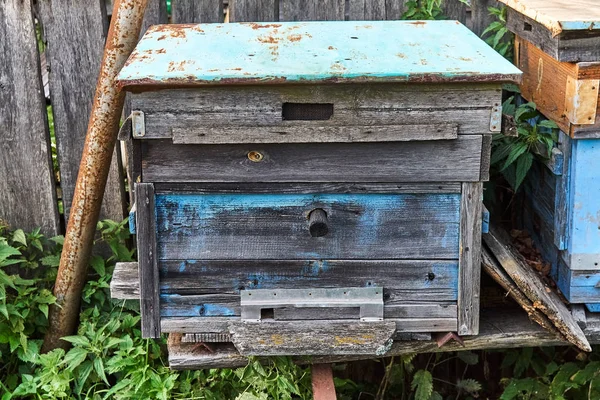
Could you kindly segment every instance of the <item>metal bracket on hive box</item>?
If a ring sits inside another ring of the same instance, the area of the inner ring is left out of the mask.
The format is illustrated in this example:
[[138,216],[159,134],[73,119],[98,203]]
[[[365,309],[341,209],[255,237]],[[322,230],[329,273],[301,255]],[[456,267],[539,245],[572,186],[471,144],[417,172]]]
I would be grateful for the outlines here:
[[324,288],[302,289],[244,290],[240,291],[241,303],[241,320],[249,322],[260,322],[262,310],[287,307],[310,308],[345,307],[360,308],[360,320],[365,322],[372,321],[382,321],[384,308],[383,297],[383,288],[374,287],[372,288]]

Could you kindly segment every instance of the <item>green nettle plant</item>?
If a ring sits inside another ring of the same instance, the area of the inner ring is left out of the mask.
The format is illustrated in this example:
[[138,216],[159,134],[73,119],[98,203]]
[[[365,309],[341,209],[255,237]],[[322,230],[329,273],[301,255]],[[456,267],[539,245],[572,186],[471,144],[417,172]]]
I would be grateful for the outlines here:
[[63,241],[62,237],[47,239],[37,231],[28,234],[20,230],[12,231],[0,224],[0,399],[204,399],[211,400],[234,399],[247,400],[260,399],[311,399],[309,368],[296,366],[289,358],[279,357],[266,360],[252,359],[247,367],[236,370],[229,369],[177,372],[169,370],[165,358],[166,340],[147,340],[141,338],[139,308],[136,302],[114,301],[109,297],[109,284],[116,261],[133,261],[134,252],[125,245],[130,235],[127,229],[127,220],[118,223],[106,220],[98,223],[98,245],[111,250],[108,257],[93,256],[90,262],[90,278],[83,291],[80,323],[77,334],[63,339],[73,344],[70,350],[57,349],[46,354],[40,354],[41,343],[48,324],[48,306],[56,301],[51,291],[55,278]]
[[482,38],[493,48],[499,53],[510,61],[513,62],[514,38],[514,34],[511,33],[506,26],[507,7],[498,8],[490,7],[488,9],[490,14],[496,17],[496,21],[492,22],[484,31],[482,34]]
[[552,347],[536,349],[530,348],[507,351],[501,367],[506,368],[512,368],[513,377],[502,381],[506,388],[499,400],[511,400],[515,399],[524,400],[555,400],[574,399],[589,400],[600,399],[600,361],[587,359],[586,355],[577,357],[576,361],[566,361],[564,357],[570,350],[562,349],[558,350]]
[[543,117],[536,109],[535,103],[531,102],[516,106],[515,101],[515,96],[512,96],[503,103],[503,113],[513,119],[516,130],[516,136],[506,136],[502,134],[494,135],[492,143],[492,153],[490,163],[493,171],[501,173],[512,188],[517,192],[536,158],[542,161],[548,160],[557,141],[558,127],[553,121],[542,119]]

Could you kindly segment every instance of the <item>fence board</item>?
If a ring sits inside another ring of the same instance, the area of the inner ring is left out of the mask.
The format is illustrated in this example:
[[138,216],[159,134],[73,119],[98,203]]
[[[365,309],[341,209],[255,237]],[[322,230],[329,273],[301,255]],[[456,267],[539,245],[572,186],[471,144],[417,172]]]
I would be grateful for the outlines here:
[[6,0],[0,3],[0,55],[0,105],[0,125],[2,129],[0,151],[0,219],[6,221],[13,227],[29,230],[40,227],[45,235],[55,235],[59,233],[59,219],[51,158],[45,106],[35,31],[30,1]]
[[171,18],[173,23],[206,23],[223,22],[224,18],[223,11],[223,0],[172,0],[171,7]]
[[467,25],[468,21],[467,20],[468,15],[467,14],[467,10],[468,6],[464,3],[459,0],[445,0],[442,5],[443,10],[445,15],[447,19],[451,19],[460,21],[463,24]]
[[349,20],[399,20],[404,11],[404,6],[405,0],[349,0],[348,5],[348,12]]
[[279,21],[279,13],[278,9],[279,5],[279,0],[229,0],[230,16],[230,22],[264,22]]
[[[103,0],[80,0],[62,1],[40,0],[39,4],[42,23],[47,44],[46,54],[50,68],[49,79],[59,163],[60,177],[65,218],[69,215],[95,91],[107,30],[106,8]],[[119,221],[124,218],[124,195],[122,174],[116,149],[111,166],[101,210],[100,218],[108,218]]]
[[471,19],[472,26],[470,27],[473,32],[479,36],[481,36],[482,32],[495,20],[494,16],[490,15],[488,8],[491,7],[495,7],[497,8],[503,6],[496,0],[471,0]]
[[280,12],[279,10],[280,21],[304,21],[325,20],[329,21],[338,20],[344,20],[345,12],[345,0],[280,0]]

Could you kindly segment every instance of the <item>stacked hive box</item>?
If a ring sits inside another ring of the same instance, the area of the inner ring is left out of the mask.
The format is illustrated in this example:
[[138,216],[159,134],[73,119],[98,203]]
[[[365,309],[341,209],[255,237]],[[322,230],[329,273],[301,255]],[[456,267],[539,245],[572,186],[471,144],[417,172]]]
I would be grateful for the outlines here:
[[132,94],[132,134],[141,299],[143,336],[156,337],[161,331],[197,334],[201,340],[231,341],[245,354],[309,354],[382,352],[397,333],[456,331],[466,335],[478,333],[481,209],[482,181],[487,179],[491,134],[500,130],[501,82],[520,80],[520,72],[458,22],[393,22],[339,22],[173,25],[151,27],[119,76],[120,84]]
[[562,292],[571,303],[585,303],[591,311],[600,311],[600,109],[599,105],[600,71],[600,4],[595,0],[500,0],[508,6],[507,25],[516,35],[515,62],[525,75],[520,89],[524,98],[536,103],[539,111],[558,124],[561,130],[559,142],[546,166],[534,166],[532,176],[526,184],[527,203],[524,218],[545,257],[552,262],[552,274]]

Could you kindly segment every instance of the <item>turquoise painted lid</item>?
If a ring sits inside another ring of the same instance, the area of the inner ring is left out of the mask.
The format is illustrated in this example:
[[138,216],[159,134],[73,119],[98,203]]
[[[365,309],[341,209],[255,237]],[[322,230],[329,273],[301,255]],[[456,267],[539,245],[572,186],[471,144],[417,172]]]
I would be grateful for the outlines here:
[[521,72],[458,21],[328,21],[321,22],[241,23],[217,24],[160,25],[152,26],[143,37],[118,76],[119,86],[131,91],[154,90],[156,85],[162,87],[209,85],[326,83],[349,82],[520,82]]

